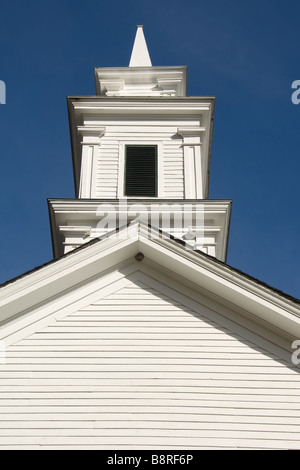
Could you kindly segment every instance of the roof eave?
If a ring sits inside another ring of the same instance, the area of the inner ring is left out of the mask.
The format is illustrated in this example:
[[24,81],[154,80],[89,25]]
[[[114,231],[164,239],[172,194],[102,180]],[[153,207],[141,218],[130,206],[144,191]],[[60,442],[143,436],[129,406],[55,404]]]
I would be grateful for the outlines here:
[[[247,315],[251,320],[273,329],[289,337],[300,337],[300,300],[288,296],[204,253],[194,251],[184,242],[164,234],[159,230],[141,223],[136,223],[119,229],[120,237],[115,237],[116,231],[103,239],[96,239],[70,253],[2,286],[0,290],[0,320],[2,324],[16,319],[21,315],[30,315],[31,310],[53,298],[57,298],[80,283],[85,283],[96,276],[100,276],[125,262],[130,264],[136,262],[134,258],[136,253],[142,251],[145,257],[145,266],[148,262],[159,270],[161,266],[172,276],[179,278],[207,297],[211,297],[239,309],[242,315]],[[149,230],[156,231],[159,236],[152,239],[149,235]]]

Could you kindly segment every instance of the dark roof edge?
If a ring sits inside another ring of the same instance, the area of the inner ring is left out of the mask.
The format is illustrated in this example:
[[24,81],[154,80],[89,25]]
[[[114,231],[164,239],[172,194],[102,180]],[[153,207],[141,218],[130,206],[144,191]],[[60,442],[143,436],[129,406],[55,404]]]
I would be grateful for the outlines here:
[[[300,299],[292,296],[276,288],[271,286],[264,282],[244,272],[237,268],[231,266],[225,262],[219,260],[213,256],[210,255],[199,250],[193,250],[193,252],[198,254],[210,260],[215,263],[225,267],[260,285],[271,290],[271,291],[284,297],[287,299],[292,301],[300,305]],[[162,234],[168,235],[170,239],[171,239],[187,248],[187,243],[183,240],[177,238],[170,234],[167,234],[161,230],[157,229]],[[152,229],[154,227],[148,226]]]

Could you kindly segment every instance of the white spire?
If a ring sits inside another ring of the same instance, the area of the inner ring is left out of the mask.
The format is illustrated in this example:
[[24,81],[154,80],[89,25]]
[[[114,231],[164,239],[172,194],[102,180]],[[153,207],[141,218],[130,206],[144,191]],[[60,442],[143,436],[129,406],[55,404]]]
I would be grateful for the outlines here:
[[138,25],[134,44],[131,56],[129,67],[151,67],[152,65],[151,61],[146,42],[143,31],[143,25]]

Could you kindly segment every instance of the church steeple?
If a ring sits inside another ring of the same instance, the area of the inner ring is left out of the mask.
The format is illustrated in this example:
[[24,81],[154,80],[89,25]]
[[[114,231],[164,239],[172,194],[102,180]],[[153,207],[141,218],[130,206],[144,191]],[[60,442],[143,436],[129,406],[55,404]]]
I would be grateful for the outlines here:
[[143,25],[138,25],[134,44],[131,56],[129,67],[151,67],[152,65],[151,61],[146,42],[143,31]]
[[[150,225],[185,241],[194,249],[199,249],[224,261],[226,257],[231,201],[212,201],[208,199],[210,164],[215,97],[186,96],[186,66],[152,66],[142,27],[138,25],[129,67],[95,68],[96,96],[71,96],[68,100],[76,194],[76,199],[68,201],[53,200],[49,202],[51,215],[54,252],[56,257],[92,239],[103,235],[140,217]],[[114,225],[105,225],[106,211],[114,215],[111,219]]]

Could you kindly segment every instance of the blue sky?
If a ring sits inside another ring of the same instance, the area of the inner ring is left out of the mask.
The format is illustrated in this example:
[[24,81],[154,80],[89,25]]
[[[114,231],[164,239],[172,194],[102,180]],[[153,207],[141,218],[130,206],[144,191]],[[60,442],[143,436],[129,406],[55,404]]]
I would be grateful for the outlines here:
[[300,132],[300,107],[291,102],[292,81],[300,79],[299,29],[300,3],[296,0],[279,1],[275,0],[217,0],[208,2],[200,0],[121,1],[105,2],[98,0],[2,1],[0,7],[0,79],[7,84],[7,104],[0,106],[0,282],[4,282],[52,259],[52,252],[47,198],[73,198],[74,190],[66,95],[95,95],[93,67],[128,66],[137,25],[142,23],[153,65],[188,65],[188,95],[216,96],[216,105],[210,187],[210,199],[233,199],[228,258],[229,264],[293,296],[300,297],[300,280],[298,239],[300,230],[299,210]]

